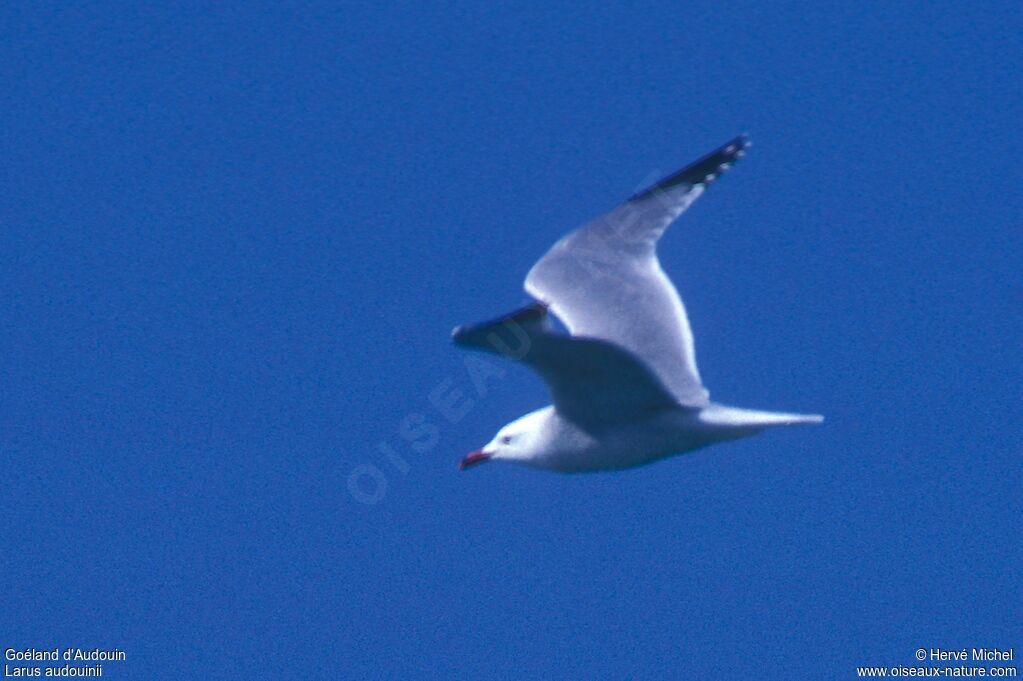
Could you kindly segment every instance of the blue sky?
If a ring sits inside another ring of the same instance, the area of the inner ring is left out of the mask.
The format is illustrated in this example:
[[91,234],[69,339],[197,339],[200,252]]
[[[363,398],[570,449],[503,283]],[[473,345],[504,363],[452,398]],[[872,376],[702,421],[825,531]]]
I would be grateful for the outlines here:
[[[2,647],[120,647],[128,659],[104,669],[109,678],[617,678],[854,678],[854,666],[911,664],[917,647],[1021,648],[1021,281],[1023,241],[1019,161],[1021,10],[1018,3],[699,3],[627,4],[586,12],[568,3],[493,6],[210,3],[84,7],[43,2],[4,7],[0,61],[0,322]],[[715,399],[744,407],[825,413],[824,426],[762,435],[616,475],[560,476],[495,464],[459,474],[456,461],[513,418],[548,403],[542,382],[513,364],[478,387],[447,333],[456,324],[490,318],[526,301],[520,285],[529,266],[560,234],[612,207],[639,187],[746,130],[755,146],[664,238],[660,257],[688,303],[701,372]],[[369,469],[379,475],[352,495],[349,476]],[[456,419],[436,405],[448,399],[466,407]]]

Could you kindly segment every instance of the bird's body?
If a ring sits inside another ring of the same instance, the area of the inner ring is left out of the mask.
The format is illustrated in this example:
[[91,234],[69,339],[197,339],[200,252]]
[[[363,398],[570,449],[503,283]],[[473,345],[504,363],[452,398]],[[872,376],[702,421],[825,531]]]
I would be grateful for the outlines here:
[[537,448],[539,455],[512,460],[527,466],[565,473],[573,473],[620,470],[644,465],[663,458],[692,451],[713,444],[754,434],[773,425],[789,425],[820,422],[820,417],[739,409],[713,404],[701,409],[670,408],[654,412],[641,419],[625,422],[609,422],[606,427],[586,429],[561,416],[552,405],[529,413],[506,427],[519,432],[527,430],[538,433]]
[[671,409],[661,410],[639,420],[622,424],[611,424],[607,427],[587,430],[560,416],[552,405],[524,416],[543,434],[542,449],[543,455],[522,460],[525,465],[566,473],[615,470],[639,466],[670,455],[695,449],[715,441],[712,434],[713,430],[702,423],[697,410]]
[[[712,180],[745,152],[748,142],[741,136],[630,199],[617,209],[560,239],[529,272],[525,287],[539,302],[490,322],[454,329],[455,343],[496,353],[528,364],[549,384],[555,404],[533,412],[505,426],[489,444],[464,458],[462,468],[489,460],[502,460],[559,472],[587,472],[629,468],[719,442],[744,437],[773,426],[820,422],[823,417],[741,409],[712,403],[696,368],[693,339],[681,298],[659,265],[655,248],[662,233],[704,190]],[[548,308],[569,328],[570,336],[556,332],[548,322]]]

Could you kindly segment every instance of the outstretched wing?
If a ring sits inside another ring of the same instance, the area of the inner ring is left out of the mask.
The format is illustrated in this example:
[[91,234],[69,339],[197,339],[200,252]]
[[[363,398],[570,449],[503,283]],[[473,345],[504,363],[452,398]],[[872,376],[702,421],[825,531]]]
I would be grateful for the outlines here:
[[668,226],[703,193],[705,187],[742,155],[749,144],[746,136],[739,136],[711,153],[643,191],[609,213],[561,238],[531,269],[524,284],[527,292],[547,305],[566,325],[573,336],[604,340],[629,352],[634,359],[649,367],[679,403],[697,408],[709,403],[709,392],[703,387],[696,365],[693,337],[680,296],[658,263],[656,244]]
[[657,377],[642,363],[625,350],[604,340],[572,337],[553,332],[547,320],[546,306],[535,304],[501,318],[475,325],[458,327],[451,334],[456,344],[488,351],[523,362],[537,372],[549,387],[558,414],[586,428],[596,428],[620,421],[629,421],[663,408],[677,407],[677,401]]

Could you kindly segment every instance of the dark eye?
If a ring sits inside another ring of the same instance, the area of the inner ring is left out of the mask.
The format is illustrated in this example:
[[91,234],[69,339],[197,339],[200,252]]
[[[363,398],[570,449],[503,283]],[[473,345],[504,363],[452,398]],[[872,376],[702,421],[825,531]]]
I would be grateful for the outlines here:
[[504,444],[510,444],[512,440],[512,437],[506,435],[501,438],[501,443]]

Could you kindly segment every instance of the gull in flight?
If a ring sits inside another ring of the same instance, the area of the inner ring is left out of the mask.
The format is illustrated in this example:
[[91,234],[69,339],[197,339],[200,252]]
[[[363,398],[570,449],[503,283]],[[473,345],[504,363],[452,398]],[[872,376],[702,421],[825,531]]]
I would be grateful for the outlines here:
[[[530,413],[502,427],[490,443],[462,458],[461,469],[489,461],[503,461],[559,472],[607,471],[638,466],[720,442],[749,436],[771,427],[822,422],[823,416],[761,411],[724,406],[711,401],[697,370],[692,332],[679,294],[660,266],[656,252],[657,243],[669,225],[695,201],[717,177],[744,154],[750,143],[741,135],[706,156],[635,195],[614,210],[564,236],[529,270],[524,288],[537,302],[493,321],[455,328],[451,336],[457,345],[499,354],[530,366],[548,385],[554,404]],[[570,333],[557,332],[547,317],[553,311]]]

